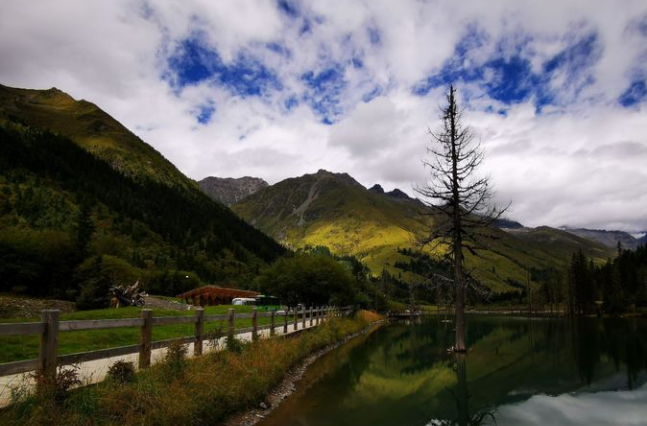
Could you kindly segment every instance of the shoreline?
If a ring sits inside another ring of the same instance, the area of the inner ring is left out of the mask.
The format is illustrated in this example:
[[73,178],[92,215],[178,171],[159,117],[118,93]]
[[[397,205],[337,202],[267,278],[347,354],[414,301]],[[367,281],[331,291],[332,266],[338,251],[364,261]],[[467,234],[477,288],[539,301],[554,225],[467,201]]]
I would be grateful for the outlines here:
[[281,403],[292,395],[297,389],[295,383],[299,381],[303,378],[309,367],[313,363],[324,355],[342,346],[351,340],[369,333],[388,322],[388,318],[373,322],[361,330],[345,337],[341,340],[324,348],[319,350],[308,356],[294,367],[287,371],[282,381],[275,388],[271,390],[262,403],[258,406],[233,415],[222,423],[225,426],[251,426],[265,419],[266,416],[279,407]]

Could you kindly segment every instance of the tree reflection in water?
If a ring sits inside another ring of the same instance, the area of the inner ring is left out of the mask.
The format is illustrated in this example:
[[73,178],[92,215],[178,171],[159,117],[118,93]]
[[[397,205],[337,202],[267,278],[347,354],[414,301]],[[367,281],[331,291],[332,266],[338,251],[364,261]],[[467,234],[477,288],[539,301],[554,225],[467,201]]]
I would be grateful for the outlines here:
[[469,408],[469,398],[470,398],[467,381],[467,367],[466,354],[462,353],[455,353],[455,359],[454,370],[456,373],[457,382],[455,391],[447,387],[447,391],[451,394],[456,406],[457,415],[455,419],[439,420],[431,420],[427,426],[475,426],[496,425],[495,408],[487,409],[481,409],[471,414]]

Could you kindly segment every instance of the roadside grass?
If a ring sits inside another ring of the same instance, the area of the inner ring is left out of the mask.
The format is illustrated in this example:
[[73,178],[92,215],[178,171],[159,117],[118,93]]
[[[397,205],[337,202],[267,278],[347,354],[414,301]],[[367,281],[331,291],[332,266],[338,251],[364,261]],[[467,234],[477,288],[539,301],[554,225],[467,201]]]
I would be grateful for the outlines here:
[[107,380],[97,385],[68,392],[63,402],[38,394],[24,397],[13,405],[0,412],[0,424],[8,426],[19,425],[62,424],[74,426],[79,425],[117,425],[124,426],[150,424],[161,425],[197,424],[204,425],[218,425],[230,415],[248,408],[257,406],[282,379],[288,370],[308,355],[366,327],[373,315],[361,314],[353,318],[335,318],[295,337],[285,338],[264,339],[254,344],[241,344],[238,351],[223,351],[184,361],[169,360],[138,373],[131,383]]
[[[138,327],[128,327],[115,329],[60,332],[59,337],[59,354],[62,355],[136,344],[138,343],[140,331]],[[39,335],[28,335],[26,336],[6,336],[0,337],[0,363],[37,358],[39,347]],[[61,320],[81,320],[139,318],[141,308],[131,307],[125,307],[118,309],[107,309],[83,311],[61,315]],[[194,324],[176,324],[178,325],[153,326],[153,340],[163,340],[193,335],[194,331]],[[241,306],[219,305],[205,307],[205,315],[226,314],[232,306],[238,313],[247,313],[252,311],[252,306]],[[153,316],[157,317],[180,316],[190,316],[195,315],[194,311],[178,311],[159,309],[153,309]],[[204,333],[221,328],[224,332],[228,326],[226,320],[216,322],[212,321],[205,323]],[[235,324],[236,329],[251,327],[251,319],[236,319]],[[10,323],[40,321],[40,318],[22,319],[1,319],[0,323]],[[260,317],[258,321],[259,325],[265,325],[270,323],[270,318]]]

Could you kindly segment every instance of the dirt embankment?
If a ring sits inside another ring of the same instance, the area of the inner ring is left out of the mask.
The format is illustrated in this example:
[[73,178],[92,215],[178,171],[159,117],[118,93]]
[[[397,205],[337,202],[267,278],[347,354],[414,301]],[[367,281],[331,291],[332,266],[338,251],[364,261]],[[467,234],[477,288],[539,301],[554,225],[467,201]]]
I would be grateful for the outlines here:
[[39,299],[6,295],[0,295],[0,318],[35,318],[40,317],[42,310],[51,309],[58,309],[63,313],[70,313],[76,311],[76,303],[67,301]]
[[262,420],[271,412],[279,406],[282,402],[296,391],[296,383],[302,379],[309,366],[319,358],[325,354],[343,345],[349,341],[361,335],[368,334],[387,322],[386,320],[376,320],[366,328],[346,337],[340,341],[321,350],[309,356],[303,361],[287,372],[282,382],[266,396],[265,401],[261,403],[259,407],[250,409],[244,412],[236,414],[228,419],[224,424],[226,426],[252,426]]

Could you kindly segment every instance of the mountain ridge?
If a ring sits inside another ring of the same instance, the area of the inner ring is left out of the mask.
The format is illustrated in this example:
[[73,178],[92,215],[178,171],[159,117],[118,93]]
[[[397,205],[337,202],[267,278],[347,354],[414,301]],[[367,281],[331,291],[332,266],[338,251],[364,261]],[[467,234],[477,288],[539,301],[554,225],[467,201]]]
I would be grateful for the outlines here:
[[[417,243],[434,222],[434,216],[418,199],[389,197],[379,185],[366,189],[347,174],[320,171],[316,173],[287,179],[262,189],[233,206],[233,210],[247,221],[293,249],[308,247],[325,246],[338,255],[354,255],[367,264],[375,276],[385,269],[394,274],[401,274],[413,280],[419,279],[410,274],[397,270],[394,265],[399,262],[409,262],[409,258],[402,254],[402,249],[417,249]],[[529,269],[540,269],[556,263],[565,264],[570,254],[582,247],[589,256],[601,261],[609,256],[611,251],[598,244],[552,228],[526,232],[521,238],[493,227],[490,231],[497,241],[496,246],[480,258],[468,254],[468,264],[479,271],[480,277],[498,291],[511,290],[510,282],[524,283]],[[552,245],[567,245],[559,256],[551,255]]]

